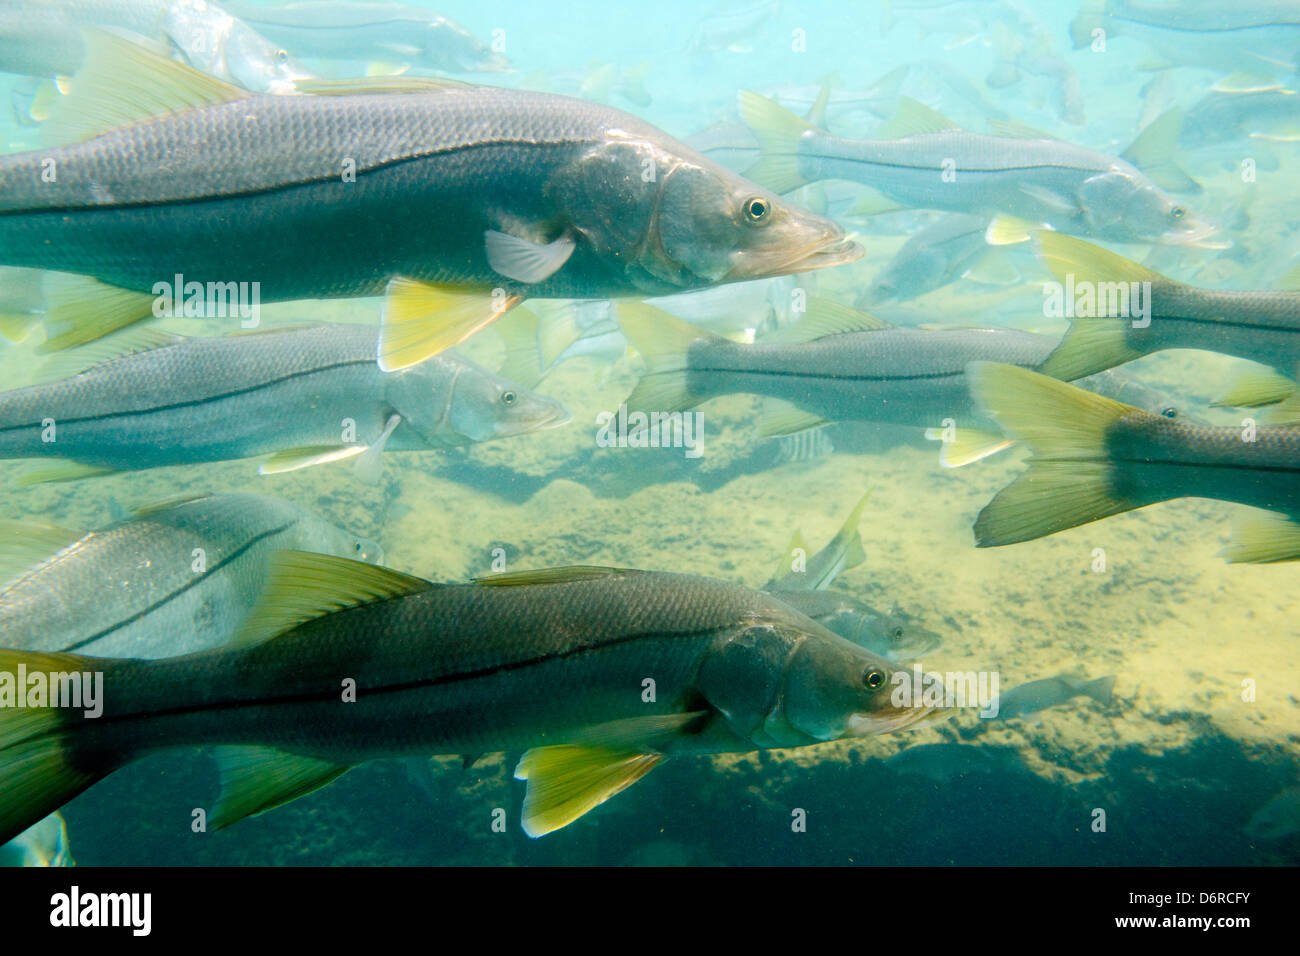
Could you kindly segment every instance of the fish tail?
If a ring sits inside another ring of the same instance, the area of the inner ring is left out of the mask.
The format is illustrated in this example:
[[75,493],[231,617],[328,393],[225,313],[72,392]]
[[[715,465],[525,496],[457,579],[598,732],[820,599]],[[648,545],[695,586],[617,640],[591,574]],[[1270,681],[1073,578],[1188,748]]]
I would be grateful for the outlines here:
[[676,317],[644,303],[619,303],[616,312],[620,328],[645,361],[647,370],[625,402],[629,410],[671,412],[692,408],[707,397],[692,391],[689,385],[688,350],[694,342],[721,338],[691,325]]
[[1107,675],[1087,682],[1080,688],[1083,693],[1099,703],[1106,704],[1110,702],[1116,677],[1115,675]]
[[1279,513],[1252,510],[1234,520],[1229,544],[1218,553],[1230,563],[1269,563],[1300,560],[1300,520]]
[[762,155],[758,161],[744,173],[746,177],[778,193],[786,193],[809,182],[799,171],[799,142],[804,133],[818,129],[806,120],[768,98],[749,91],[743,91],[738,95],[741,115],[758,140]]
[[[1137,263],[1082,240],[1052,231],[1039,231],[1034,236],[1039,255],[1065,288],[1081,288],[1088,283],[1094,290],[1118,283],[1150,283],[1147,289],[1158,287],[1167,292],[1179,284]],[[1147,353],[1127,335],[1128,317],[1110,316],[1082,316],[1072,318],[1070,328],[1063,340],[1039,369],[1045,374],[1066,381],[1072,381],[1133,360]]]
[[1124,415],[1142,414],[1139,410],[1017,366],[978,362],[967,366],[973,396],[1009,436],[1027,441],[1033,453],[1027,471],[996,495],[980,513],[974,527],[978,547],[1000,546],[1034,539],[1139,507],[1139,503],[1121,498],[1113,489],[1113,470],[1106,443],[1111,426]]
[[82,673],[93,670],[91,659],[68,654],[52,654],[0,649],[0,828],[0,845],[10,840],[72,799],[130,758],[112,759],[79,746],[87,721],[80,710],[56,706],[15,706],[13,700],[5,701],[5,684],[13,693],[26,695],[26,684],[19,679],[21,664],[26,675]]

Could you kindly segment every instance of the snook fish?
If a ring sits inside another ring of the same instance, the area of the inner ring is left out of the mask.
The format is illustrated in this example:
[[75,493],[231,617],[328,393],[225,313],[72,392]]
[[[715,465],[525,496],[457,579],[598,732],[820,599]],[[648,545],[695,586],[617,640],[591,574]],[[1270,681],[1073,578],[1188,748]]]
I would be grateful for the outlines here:
[[[509,574],[461,585],[438,585],[403,574],[328,556],[284,551],[271,571],[267,592],[233,647],[159,661],[126,661],[0,649],[0,693],[15,693],[17,674],[101,674],[102,717],[93,719],[76,707],[0,706],[0,842],[7,840],[114,770],[153,751],[218,744],[224,795],[208,817],[210,826],[221,827],[322,787],[356,764],[379,758],[525,750],[515,775],[527,781],[522,827],[535,838],[566,825],[641,778],[666,757],[798,746],[900,730],[942,712],[936,707],[895,704],[891,665],[765,595],[740,586],[689,575],[599,568],[571,568]],[[355,686],[355,700],[339,687]]]
[[996,495],[980,513],[975,524],[976,544],[982,548],[1026,541],[1162,501],[1180,497],[1201,497],[1241,503],[1270,511],[1239,522],[1223,555],[1232,562],[1267,562],[1300,559],[1300,423],[1271,427],[1215,427],[1171,420],[1110,400],[1024,368],[975,362],[968,371],[973,395],[1012,437],[1026,440],[1032,451],[1028,470]]
[[84,532],[28,522],[0,522],[4,540],[0,550],[0,596],[0,647],[45,651],[68,651],[105,657],[161,658],[214,648],[229,639],[259,597],[274,552],[288,549],[314,551],[373,563],[383,560],[379,546],[315,517],[287,500],[255,494],[205,495],[146,508],[100,531]]
[[[87,59],[53,128],[79,143],[0,158],[0,262],[82,276],[51,297],[45,350],[75,345],[154,314],[195,287],[220,315],[232,296],[259,302],[387,294],[377,356],[386,371],[408,367],[466,338],[524,299],[650,296],[837,265],[863,254],[834,222],[799,209],[706,159],[656,128],[614,108],[549,94],[404,78],[298,84],[303,96],[254,95],[102,33],[88,39]],[[55,164],[57,182],[41,174]]]
[[[995,453],[1011,444],[971,400],[965,371],[968,363],[985,359],[1036,368],[1052,352],[1056,339],[1016,330],[987,328],[931,329],[893,327],[865,313],[810,297],[804,318],[774,341],[746,346],[700,330],[640,303],[621,303],[618,308],[620,325],[649,365],[627,402],[629,409],[666,412],[686,409],[723,394],[746,393],[777,399],[791,407],[770,414],[761,427],[765,434],[787,434],[840,421],[870,421],[927,428],[929,437],[943,440],[941,462],[955,468]],[[1111,377],[1098,381],[1101,389],[1128,388],[1128,382]],[[1158,408],[1165,417],[1177,417],[1179,409],[1163,400]]]
[[57,458],[80,467],[56,467],[36,477],[45,480],[190,463],[267,456],[259,468],[266,475],[355,457],[363,479],[377,478],[382,451],[448,448],[555,427],[569,420],[568,412],[554,401],[516,385],[450,352],[399,372],[383,373],[373,361],[378,331],[361,325],[323,325],[210,338],[183,338],[147,328],[126,333],[126,343],[143,349],[114,357],[62,380],[0,393],[0,458]]
[[902,207],[938,209],[989,216],[1001,213],[1068,232],[1100,239],[1188,244],[1206,239],[1215,230],[1166,193],[1155,178],[1171,189],[1194,190],[1197,185],[1172,163],[1171,155],[1181,119],[1177,113],[1160,117],[1120,158],[1017,129],[1018,135],[992,136],[968,132],[911,99],[883,132],[895,138],[849,140],[834,136],[757,94],[741,93],[741,113],[760,140],[763,156],[747,174],[778,192],[786,192],[812,180],[844,179],[870,186]]
[[247,89],[262,92],[291,92],[293,81],[312,76],[282,48],[209,0],[43,0],[38,4],[21,0],[0,0],[0,70],[44,78],[67,77],[81,70],[87,51],[80,31],[85,28],[105,28],[129,32],[164,46],[195,68]]
[[773,577],[764,586],[764,590],[846,639],[874,653],[893,661],[915,658],[940,646],[943,641],[939,635],[893,613],[880,611],[842,592],[827,590],[839,574],[862,563],[866,557],[858,528],[869,493],[861,498],[835,536],[821,550],[809,555],[799,532],[795,534]]
[[494,51],[458,24],[424,7],[401,3],[306,0],[270,6],[238,2],[226,4],[248,24],[301,57],[350,62],[361,61],[374,66],[458,72],[503,71],[509,68],[508,59]]

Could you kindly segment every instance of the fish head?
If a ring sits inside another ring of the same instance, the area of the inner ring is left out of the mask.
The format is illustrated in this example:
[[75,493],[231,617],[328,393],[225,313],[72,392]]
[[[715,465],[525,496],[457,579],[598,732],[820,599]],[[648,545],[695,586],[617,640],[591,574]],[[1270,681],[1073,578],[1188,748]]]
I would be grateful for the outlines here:
[[941,636],[897,614],[872,611],[869,615],[860,615],[858,622],[858,638],[853,638],[836,628],[831,628],[859,645],[872,649],[892,661],[909,660],[920,657],[940,647],[942,643]]
[[299,64],[284,50],[241,21],[205,0],[177,0],[168,7],[163,29],[172,44],[193,67],[256,92],[292,92],[294,80],[310,78],[312,74]]
[[1174,245],[1196,245],[1218,230],[1188,207],[1152,183],[1136,169],[1117,167],[1109,172],[1092,177],[1083,183],[1079,192],[1084,218],[1093,234],[1099,237],[1120,241],[1142,240]]
[[725,717],[732,731],[759,747],[791,747],[850,737],[868,736],[908,727],[932,716],[939,708],[894,694],[898,672],[888,660],[837,635],[789,608],[773,608],[718,639],[699,670],[699,690]]
[[424,28],[424,36],[420,49],[422,66],[432,69],[460,72],[510,72],[512,68],[509,60],[449,18],[435,15]]
[[308,512],[294,507],[294,518],[290,541],[282,543],[279,547],[333,555],[373,564],[382,564],[384,556],[383,550],[377,542],[357,535],[328,521],[323,520]]
[[831,220],[801,208],[705,158],[684,145],[658,137],[636,125],[634,131],[610,130],[606,140],[557,178],[556,188],[564,192],[561,202],[573,218],[573,223],[604,262],[624,271],[624,277],[647,295],[661,295],[719,284],[774,277],[837,265],[859,259],[864,250]]
[[292,57],[288,51],[276,45],[250,28],[244,26],[229,35],[225,59],[227,72],[236,83],[250,90],[277,93],[293,92],[295,80],[312,78],[313,74]]
[[571,414],[556,401],[514,383],[458,356],[440,356],[398,373],[386,390],[386,397],[404,421],[432,445],[465,445],[557,427],[571,420]]

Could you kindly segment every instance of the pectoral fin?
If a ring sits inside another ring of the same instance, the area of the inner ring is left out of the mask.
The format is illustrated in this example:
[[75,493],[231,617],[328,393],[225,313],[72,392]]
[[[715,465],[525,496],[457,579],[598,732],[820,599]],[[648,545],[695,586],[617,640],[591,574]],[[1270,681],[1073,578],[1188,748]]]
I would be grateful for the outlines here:
[[246,817],[266,812],[325,786],[346,772],[351,767],[259,747],[225,746],[216,749],[215,755],[218,762],[222,784],[222,793],[209,821],[212,829],[220,829]]
[[549,243],[540,244],[496,230],[486,230],[485,235],[485,247],[489,264],[494,271],[507,278],[530,284],[541,282],[558,272],[568,260],[576,247],[576,242],[571,236],[563,235]]
[[383,431],[376,441],[366,448],[362,454],[358,456],[354,468],[354,472],[360,480],[368,484],[377,484],[382,476],[382,453],[393,432],[402,420],[402,416],[395,413],[390,415]]
[[352,445],[330,445],[308,446],[282,450],[269,455],[259,467],[259,474],[265,475],[286,473],[317,465],[340,461],[362,455],[367,451],[367,446],[358,444]]
[[1032,223],[1026,220],[1000,213],[991,220],[986,230],[985,239],[988,244],[994,246],[1013,245],[1028,241],[1034,233],[1044,228],[1041,224]]
[[566,826],[628,787],[647,774],[664,759],[662,755],[598,748],[561,745],[532,749],[525,753],[516,768],[515,777],[528,782],[523,807],[522,829],[531,837],[536,838]]
[[471,291],[403,278],[390,280],[385,295],[378,351],[379,366],[386,371],[395,371],[415,365],[463,341],[524,300],[518,295],[493,296],[482,291]]
[[60,483],[116,473],[114,469],[84,464],[72,461],[59,461],[39,465],[26,472],[14,482],[17,487],[26,487],[46,483]]

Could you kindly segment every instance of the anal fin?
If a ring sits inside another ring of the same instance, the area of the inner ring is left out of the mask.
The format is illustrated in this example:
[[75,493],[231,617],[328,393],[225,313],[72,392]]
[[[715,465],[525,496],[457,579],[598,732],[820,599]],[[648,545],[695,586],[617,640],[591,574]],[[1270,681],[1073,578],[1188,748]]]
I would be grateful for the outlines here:
[[213,829],[220,829],[246,817],[266,812],[325,786],[346,772],[351,767],[311,758],[298,756],[263,747],[223,746],[216,749],[222,784],[222,793],[209,821]]

